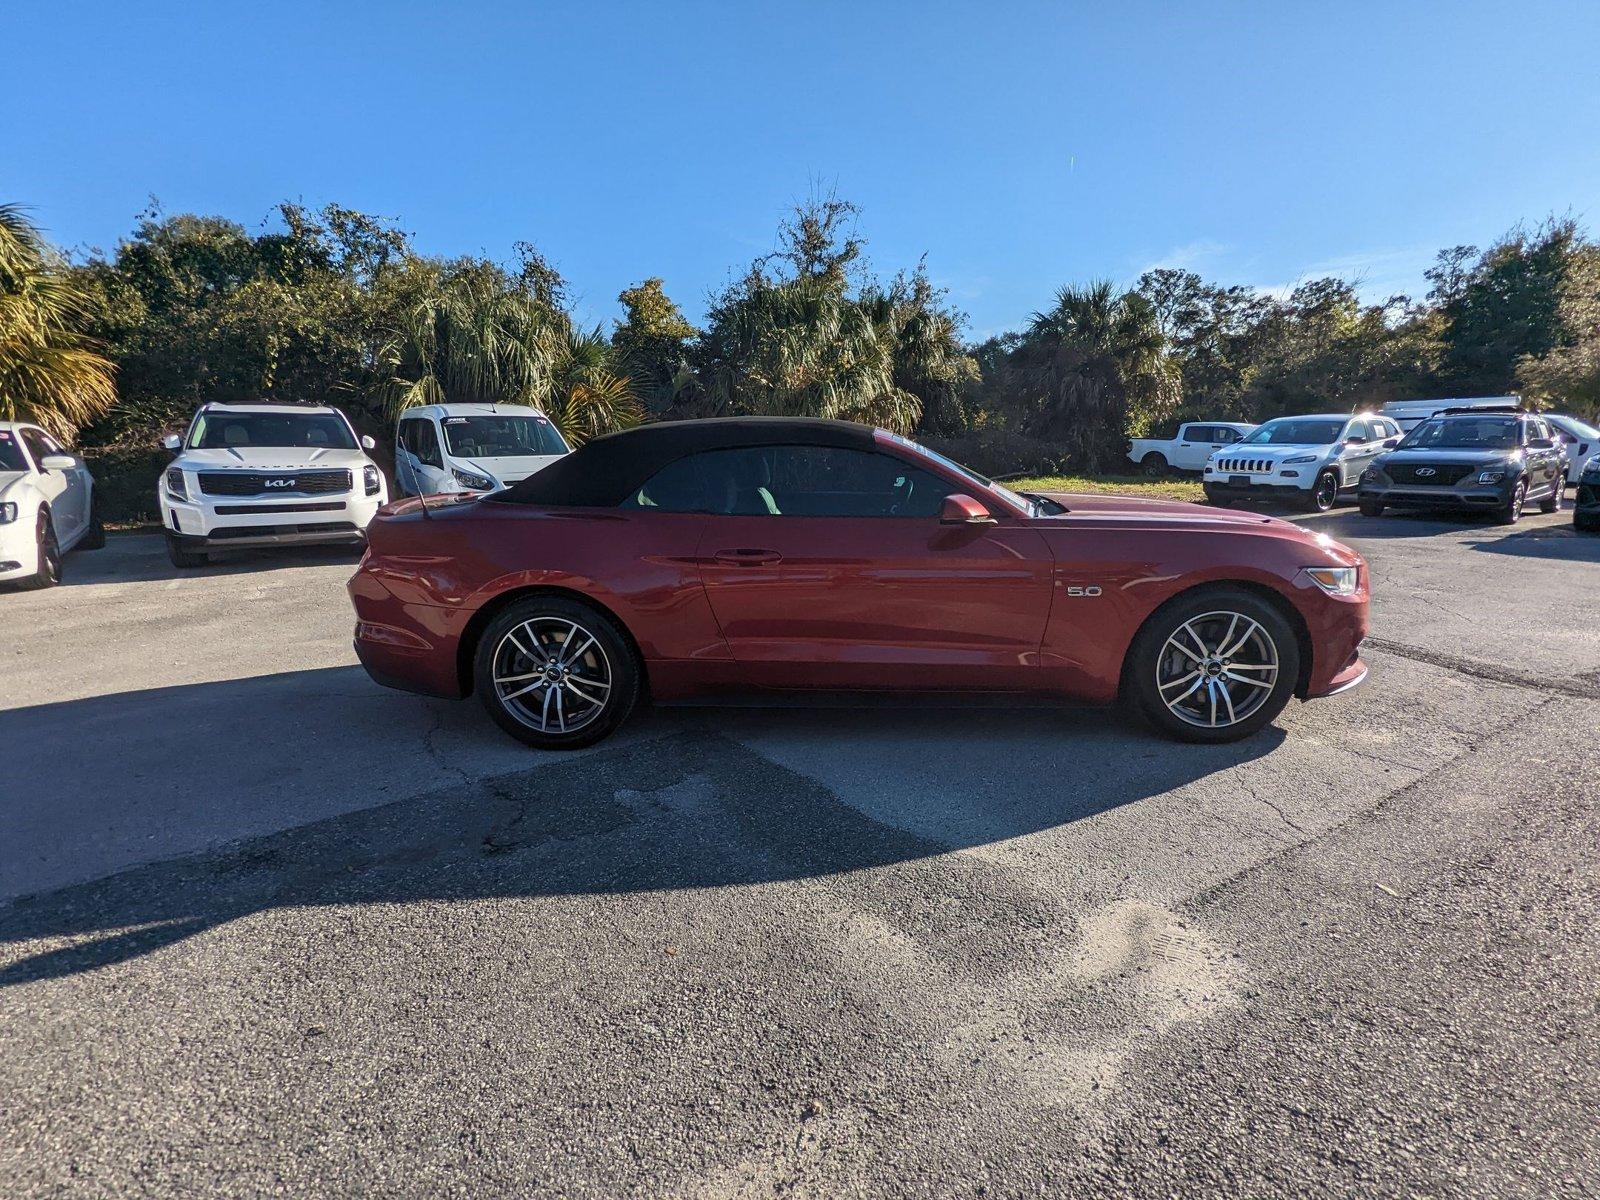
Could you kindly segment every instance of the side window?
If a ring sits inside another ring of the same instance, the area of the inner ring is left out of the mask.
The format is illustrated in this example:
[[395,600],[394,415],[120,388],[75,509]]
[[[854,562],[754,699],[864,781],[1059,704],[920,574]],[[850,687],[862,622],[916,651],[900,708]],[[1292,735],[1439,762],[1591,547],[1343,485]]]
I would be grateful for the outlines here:
[[1213,443],[1230,444],[1237,442],[1241,436],[1238,430],[1223,426],[1219,426],[1214,430]]
[[1357,438],[1364,442],[1372,440],[1372,435],[1367,422],[1360,420],[1353,420],[1348,425],[1344,434],[1344,439]]
[[20,429],[21,438],[32,456],[36,468],[42,470],[42,460],[45,456],[59,452],[59,449],[51,439],[40,430],[31,428]]
[[1180,430],[1180,441],[1195,443],[1200,442],[1211,442],[1214,432],[1210,426],[1202,425],[1189,425]]
[[893,456],[877,452],[819,446],[772,446],[706,452],[684,458],[661,469],[621,506],[627,508],[651,508],[672,512],[707,512],[730,515],[822,517],[938,517],[945,497],[957,488],[941,478]]
[[430,418],[414,418],[402,423],[402,444],[423,464],[435,467],[443,467],[436,428]]

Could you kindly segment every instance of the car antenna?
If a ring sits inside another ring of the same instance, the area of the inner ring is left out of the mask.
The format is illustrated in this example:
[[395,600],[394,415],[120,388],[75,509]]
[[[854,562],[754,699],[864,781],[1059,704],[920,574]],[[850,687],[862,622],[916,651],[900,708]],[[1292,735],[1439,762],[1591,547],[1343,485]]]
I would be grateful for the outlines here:
[[429,519],[430,515],[426,500],[426,494],[419,491],[418,498],[422,513],[424,519]]

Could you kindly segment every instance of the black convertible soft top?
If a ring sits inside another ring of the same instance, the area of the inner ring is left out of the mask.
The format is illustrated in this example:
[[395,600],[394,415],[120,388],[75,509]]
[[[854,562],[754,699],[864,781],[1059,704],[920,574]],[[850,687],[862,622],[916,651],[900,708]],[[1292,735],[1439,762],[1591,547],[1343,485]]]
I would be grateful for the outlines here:
[[666,465],[695,452],[750,446],[793,444],[873,449],[874,429],[862,424],[813,418],[731,417],[649,424],[597,438],[504,491],[485,497],[487,501],[547,506],[613,507],[623,502]]

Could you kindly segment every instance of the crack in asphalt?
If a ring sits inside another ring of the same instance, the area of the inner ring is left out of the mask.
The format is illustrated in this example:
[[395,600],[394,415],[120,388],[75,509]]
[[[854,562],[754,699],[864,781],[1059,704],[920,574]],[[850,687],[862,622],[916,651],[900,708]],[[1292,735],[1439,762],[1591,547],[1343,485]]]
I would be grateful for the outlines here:
[[1506,685],[1589,700],[1600,699],[1600,686],[1585,683],[1576,678],[1561,677],[1547,678],[1500,667],[1471,658],[1427,650],[1382,638],[1368,637],[1363,645],[1402,657],[1472,677]]

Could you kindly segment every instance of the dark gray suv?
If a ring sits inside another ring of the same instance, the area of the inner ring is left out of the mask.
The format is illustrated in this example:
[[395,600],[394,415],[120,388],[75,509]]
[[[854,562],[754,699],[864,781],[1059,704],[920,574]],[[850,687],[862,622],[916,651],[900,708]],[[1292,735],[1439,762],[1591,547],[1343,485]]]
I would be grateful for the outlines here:
[[1377,457],[1359,478],[1358,495],[1362,514],[1380,517],[1387,507],[1456,507],[1492,510],[1504,524],[1517,522],[1527,501],[1538,500],[1544,513],[1561,509],[1567,466],[1565,450],[1544,418],[1534,413],[1510,408],[1446,410],[1412,429],[1395,449]]

